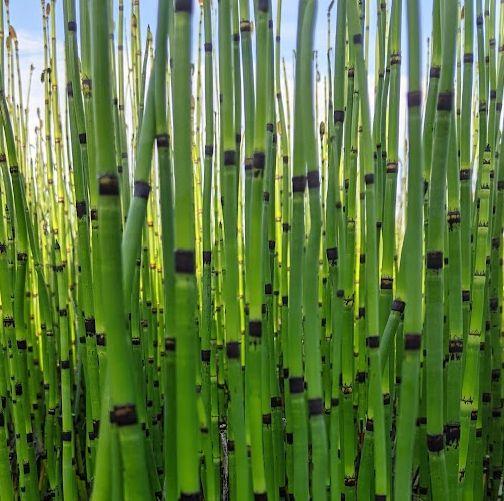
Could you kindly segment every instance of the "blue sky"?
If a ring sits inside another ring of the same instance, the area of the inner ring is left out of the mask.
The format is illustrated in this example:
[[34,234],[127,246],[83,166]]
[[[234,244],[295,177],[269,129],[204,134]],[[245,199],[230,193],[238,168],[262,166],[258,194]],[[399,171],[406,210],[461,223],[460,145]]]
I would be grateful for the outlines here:
[[[27,85],[30,64],[35,66],[34,77],[32,82],[31,101],[34,113],[36,107],[42,105],[42,86],[39,78],[43,67],[43,56],[41,14],[41,7],[40,0],[10,0],[10,7],[11,22],[18,33],[22,79],[25,93]],[[282,12],[282,51],[288,66],[288,73],[290,73],[289,67],[292,61],[292,52],[295,46],[296,34],[298,0],[284,0]],[[318,0],[318,7],[315,37],[315,47],[319,54],[319,65],[322,76],[326,73],[327,27],[327,10],[330,0]],[[144,35],[148,24],[154,30],[156,23],[157,0],[141,0],[141,24]],[[424,58],[426,53],[426,41],[431,29],[431,22],[432,0],[421,0],[421,27],[423,51]],[[62,0],[56,0],[57,17],[59,65],[60,82],[64,82],[63,49],[63,31]],[[369,0],[371,9],[370,32],[370,51],[374,49],[374,26],[376,22],[376,0]],[[405,28],[406,16],[406,0],[403,0],[403,61],[406,61],[406,32]],[[125,0],[125,17],[129,18],[131,0]],[[336,6],[334,5],[332,21],[332,36],[334,36]],[[114,0],[114,15],[117,15],[117,0]],[[199,10],[196,6],[195,13],[195,21],[199,14]],[[273,0],[274,10],[276,16],[276,1]],[[195,22],[194,28],[195,38],[197,25]],[[403,71],[406,71],[406,65],[403,65]],[[371,65],[374,57],[370,56]],[[212,0],[216,8],[217,2]],[[422,65],[425,69],[425,60]],[[195,0],[195,6],[199,3]],[[392,1],[388,0],[389,6]]]
[[[29,38],[29,42],[40,41],[38,47],[42,53],[41,35],[40,0],[11,0],[10,4],[11,16],[11,23],[21,35],[21,43],[24,35]],[[297,10],[298,2],[294,0],[284,0],[282,12],[282,45],[284,55],[289,62],[295,43],[297,19]],[[329,0],[319,0],[315,39],[315,45],[319,52],[325,54],[326,48],[326,29],[327,25],[326,16]],[[141,22],[144,34],[148,23],[154,30],[156,22],[157,0],[142,0],[140,4],[141,8]],[[422,40],[425,43],[431,28],[431,18],[432,0],[421,0],[421,9]],[[57,0],[56,4],[59,30],[58,37],[62,41],[62,0]],[[369,0],[371,4],[371,42],[374,36],[374,27],[376,11],[376,0]],[[28,47],[20,47],[23,56],[28,57],[34,53],[37,45],[30,43]],[[125,0],[125,16],[129,16],[130,0]],[[321,69],[325,69],[325,57],[320,57]],[[335,23],[336,5],[333,9],[333,28]],[[405,21],[406,0],[403,0],[403,12]],[[274,11],[276,14],[276,2],[273,0]],[[406,30],[402,29],[405,37]],[[118,0],[114,0],[115,7]],[[118,10],[114,9],[116,15]],[[212,1],[216,4],[216,0]],[[28,52],[24,52],[28,48]]]

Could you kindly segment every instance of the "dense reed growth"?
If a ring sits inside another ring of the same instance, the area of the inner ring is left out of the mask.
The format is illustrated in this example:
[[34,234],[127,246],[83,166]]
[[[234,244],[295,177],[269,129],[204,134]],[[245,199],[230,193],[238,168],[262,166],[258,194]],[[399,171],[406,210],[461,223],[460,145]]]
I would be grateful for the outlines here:
[[[502,499],[503,452],[503,292],[504,142],[502,105],[504,89],[504,3],[493,0],[432,0],[432,13],[418,0],[297,0],[158,0],[155,27],[142,30],[143,0],[40,0],[44,67],[40,70],[44,102],[30,103],[31,81],[21,81],[20,51],[8,0],[0,0],[0,457],[0,499],[187,500],[207,499],[456,500]],[[282,14],[297,8],[295,44],[284,44]],[[326,48],[315,47],[315,33],[327,32]],[[327,11],[327,26],[317,25],[317,10]],[[421,30],[427,16],[432,16],[432,34]]]

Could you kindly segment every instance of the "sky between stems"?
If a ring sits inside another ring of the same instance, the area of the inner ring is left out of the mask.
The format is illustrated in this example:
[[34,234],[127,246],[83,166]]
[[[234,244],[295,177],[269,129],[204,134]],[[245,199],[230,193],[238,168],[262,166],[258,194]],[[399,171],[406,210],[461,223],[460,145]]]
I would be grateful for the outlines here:
[[[26,107],[30,66],[34,67],[30,94],[29,133],[30,144],[35,145],[34,129],[38,126],[37,109],[43,110],[44,102],[44,88],[40,78],[44,67],[42,24],[42,9],[40,0],[10,0],[10,20],[17,33],[19,43],[23,101]],[[327,75],[327,49],[328,35],[327,12],[331,0],[317,0],[317,16],[314,40],[314,48],[317,53],[317,63],[319,72],[318,87],[318,121],[325,120],[326,108],[324,90],[324,79]],[[282,5],[281,40],[281,56],[285,57],[288,89],[291,101],[294,95],[293,82],[294,51],[296,44],[298,5],[299,0],[283,0]],[[405,142],[406,123],[407,61],[406,0],[403,1],[402,33],[402,66],[400,110],[399,163],[399,174],[400,178],[398,194],[399,200],[397,216],[401,218],[404,193],[402,188],[405,184],[403,162],[406,153]],[[56,0],[57,51],[58,78],[60,86],[60,109],[64,111],[64,94],[65,72],[64,61],[63,0]],[[374,75],[374,58],[376,26],[376,10],[381,0],[362,0],[369,2],[369,86],[369,95],[373,113]],[[419,0],[421,13],[422,66],[425,75],[428,44],[432,23],[432,0]],[[157,0],[140,0],[140,23],[142,30],[142,48],[144,43],[148,26],[155,32],[157,19]],[[198,19],[200,15],[199,0],[194,0],[193,49],[193,62],[197,60]],[[131,10],[131,0],[124,0],[127,37],[125,49],[129,49],[129,22]],[[331,10],[331,47],[334,43],[337,4],[336,0]],[[214,37],[216,36],[217,12],[217,0],[212,0],[213,6]],[[276,30],[277,0],[272,0],[274,26]],[[112,0],[114,20],[118,17],[118,0]],[[392,0],[387,0],[387,7],[390,11]],[[218,47],[217,39],[214,39],[214,48]],[[127,117],[127,127],[132,121]],[[126,102],[126,112],[130,108]],[[250,0],[252,13],[253,0]],[[35,146],[31,146],[33,154]]]
[[[43,53],[41,7],[41,0],[10,0],[10,14],[11,22],[17,33],[19,42],[21,73],[25,105],[31,64],[34,66],[30,100],[30,131],[36,126],[36,109],[43,106],[43,85],[40,78],[43,68]],[[293,56],[296,40],[298,0],[283,0],[281,34],[282,55],[285,59],[287,67],[287,81],[293,82],[292,72]],[[320,81],[319,100],[323,103],[323,79],[327,72],[327,10],[331,0],[319,0],[314,45],[318,55],[318,65],[321,77]],[[145,40],[145,36],[148,25],[154,32],[156,27],[157,0],[140,0],[141,14],[140,18],[142,29],[142,44]],[[60,84],[64,84],[63,15],[63,0],[56,0],[58,53],[58,72]],[[427,49],[427,39],[431,31],[432,0],[421,0],[421,31],[423,44],[424,68]],[[376,18],[376,8],[379,1],[370,0],[370,44],[370,92],[374,84],[374,60],[373,56]],[[406,4],[407,0],[403,0],[403,60],[402,71],[404,75],[407,71],[406,48]],[[193,53],[196,61],[197,23],[199,14],[198,1],[195,2]],[[336,4],[332,9],[331,38],[334,39],[336,20]],[[129,0],[125,0],[125,20],[129,20],[131,3]],[[117,0],[113,0],[114,6],[114,17],[117,17]],[[276,0],[272,0],[274,18],[276,18]],[[218,1],[213,0],[215,10]],[[406,88],[403,84],[403,95]],[[215,12],[214,21],[217,17]]]

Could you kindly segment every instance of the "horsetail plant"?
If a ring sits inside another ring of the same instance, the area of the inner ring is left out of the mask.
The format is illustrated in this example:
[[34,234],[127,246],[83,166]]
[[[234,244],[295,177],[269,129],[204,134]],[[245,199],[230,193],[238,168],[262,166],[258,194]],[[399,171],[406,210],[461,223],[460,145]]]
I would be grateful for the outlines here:
[[[278,0],[158,0],[155,13],[146,1],[40,0],[41,68],[25,67],[23,28],[8,0],[0,0],[0,425],[0,491],[2,499],[288,499],[501,499],[504,454],[502,427],[502,342],[504,167],[502,117],[504,70],[504,8],[493,0],[402,1],[300,0],[292,4]],[[319,46],[317,10],[324,13],[324,48]],[[432,18],[432,33],[423,32],[424,11]],[[39,104],[32,94],[39,86],[44,96]],[[40,69],[41,84],[30,77]]]

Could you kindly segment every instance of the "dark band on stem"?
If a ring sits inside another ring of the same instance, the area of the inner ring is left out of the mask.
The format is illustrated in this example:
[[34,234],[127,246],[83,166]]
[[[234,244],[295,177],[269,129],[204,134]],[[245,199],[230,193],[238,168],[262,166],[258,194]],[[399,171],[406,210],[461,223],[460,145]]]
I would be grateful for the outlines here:
[[15,324],[14,321],[13,317],[5,316],[3,319],[3,326],[6,327],[14,327]]
[[269,10],[269,1],[267,0],[259,0],[258,3],[258,10],[261,12],[265,12],[266,14]]
[[158,148],[165,147],[163,148],[168,148],[169,146],[170,141],[169,140],[169,135],[166,133],[162,134],[160,134],[156,135],[156,143]]
[[259,338],[262,336],[262,322],[259,320],[252,320],[250,321],[249,322],[249,332],[250,336],[254,337]]
[[289,390],[291,394],[296,394],[303,393],[304,391],[304,378],[302,377],[290,377],[289,380]]
[[443,450],[444,448],[444,435],[442,434],[433,435],[427,434],[427,447],[429,452],[439,452]]
[[407,102],[408,108],[417,107],[421,106],[421,91],[417,90],[418,91],[411,91],[407,93]]
[[285,440],[287,443],[287,445],[292,445],[294,442],[294,434],[292,433],[286,433],[285,436]]
[[166,338],[165,341],[165,347],[166,351],[173,352],[175,351],[176,347],[176,342],[175,338]]
[[460,424],[456,423],[454,424],[447,424],[445,427],[444,431],[447,445],[452,445],[458,443],[458,442],[460,438]]
[[80,219],[86,215],[87,211],[87,206],[85,201],[78,201],[80,202],[76,202],[76,208],[77,218]]
[[147,182],[140,180],[138,180],[134,182],[134,196],[140,198],[147,200],[149,196],[150,190],[150,184]]
[[356,481],[355,477],[345,476],[344,479],[344,483],[345,487],[355,487],[356,483]]
[[96,333],[96,323],[94,318],[93,317],[89,317],[84,320],[84,327],[88,336],[94,336]]
[[309,417],[323,414],[324,407],[322,398],[315,398],[311,399],[308,399],[308,405]]
[[379,348],[380,340],[379,336],[375,335],[371,335],[366,338],[366,346],[369,348],[375,349]]
[[212,252],[210,251],[203,251],[203,264],[210,264],[211,262]]
[[305,191],[306,185],[306,176],[302,175],[298,176],[293,176],[292,179],[292,189],[293,193],[302,193]]
[[401,63],[401,56],[400,52],[396,53],[391,54],[390,59],[390,65],[397,65]]
[[307,174],[307,178],[308,188],[311,189],[319,188],[320,186],[320,182],[319,171],[317,170],[312,170],[314,171],[309,171]]
[[264,170],[265,166],[265,153],[263,152],[255,152],[253,155],[253,168],[261,171]]
[[498,308],[499,301],[497,297],[493,297],[489,299],[489,305],[490,311],[495,312],[499,309]]
[[[27,460],[26,462],[23,462],[23,474],[28,475],[30,472],[30,464]],[[63,437],[63,436],[65,432],[63,432],[62,435],[62,439],[65,440]]]
[[200,353],[201,362],[208,363],[210,362],[211,350],[206,349],[202,349]]
[[463,352],[463,340],[461,339],[450,339],[449,342],[448,346],[448,350],[450,354],[459,354]]
[[362,44],[362,34],[360,33],[356,33],[358,34],[353,35],[353,43],[356,45]]
[[335,110],[333,115],[335,124],[336,123],[338,122],[342,123],[344,122],[345,112],[342,110]]
[[419,333],[408,333],[404,335],[404,349],[407,350],[419,350],[421,346],[421,334]]
[[248,20],[244,20],[240,21],[240,31],[243,32],[250,32],[251,30],[251,22]]
[[453,102],[453,92],[449,91],[447,92],[440,92],[438,95],[437,106],[437,110],[440,111],[450,111],[452,110]]
[[184,12],[191,13],[192,11],[193,4],[192,0],[175,0],[175,12]]
[[193,274],[195,271],[195,258],[193,250],[175,250],[175,270],[177,273],[188,274]]
[[440,76],[440,67],[438,66],[432,66],[431,68],[430,66],[429,77],[432,78],[439,78]]
[[392,161],[388,161],[386,167],[386,173],[389,174],[396,174],[398,170],[398,162]]
[[236,164],[236,151],[234,150],[228,150],[224,152],[224,166],[235,166]]
[[374,174],[372,173],[366,173],[364,177],[364,181],[366,185],[373,184],[374,182]]
[[135,404],[128,403],[128,404],[119,405],[115,405],[110,413],[110,422],[122,426],[133,425],[137,423],[138,421]]
[[455,224],[459,224],[461,220],[461,216],[460,211],[456,210],[454,211],[449,211],[447,216],[447,220],[450,227]]
[[338,256],[338,254],[337,247],[331,247],[333,248],[328,248],[326,251],[326,256],[329,263],[332,264],[336,263]]
[[442,269],[443,267],[444,260],[443,259],[443,252],[441,251],[429,251],[428,253],[427,251],[426,261],[426,265],[427,269],[436,270]]
[[201,498],[199,491],[198,493],[181,493],[180,496],[180,501],[199,501]]
[[281,408],[283,404],[282,398],[279,396],[272,396],[270,400],[270,404],[272,409],[279,408]]
[[99,177],[99,194],[106,196],[115,196],[119,195],[119,182],[118,178],[116,174],[105,174]]
[[393,277],[387,276],[383,276],[380,281],[380,288],[383,290],[392,290],[393,286]]
[[204,45],[204,51],[208,53],[211,52],[212,52],[213,48],[212,42],[205,42]]

